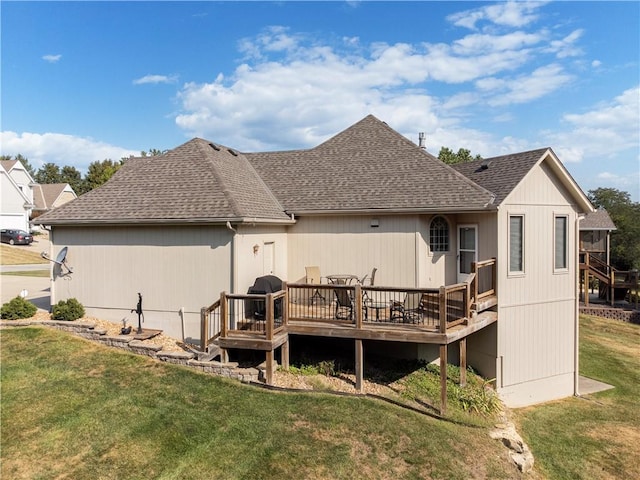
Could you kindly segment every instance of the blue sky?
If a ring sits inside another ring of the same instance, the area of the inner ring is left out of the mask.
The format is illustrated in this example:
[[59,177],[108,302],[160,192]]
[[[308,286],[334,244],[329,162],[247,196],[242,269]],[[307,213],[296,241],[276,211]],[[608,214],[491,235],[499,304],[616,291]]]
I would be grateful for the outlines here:
[[584,190],[609,186],[629,192],[635,201],[640,201],[640,2],[96,2],[1,2],[1,154],[26,156],[36,169],[45,162],[74,166],[83,172],[92,161],[119,158],[153,148],[172,149],[196,135],[246,152],[313,147],[371,113],[417,143],[418,132],[426,132],[428,150],[436,156],[441,147],[466,148],[485,157],[551,146]]

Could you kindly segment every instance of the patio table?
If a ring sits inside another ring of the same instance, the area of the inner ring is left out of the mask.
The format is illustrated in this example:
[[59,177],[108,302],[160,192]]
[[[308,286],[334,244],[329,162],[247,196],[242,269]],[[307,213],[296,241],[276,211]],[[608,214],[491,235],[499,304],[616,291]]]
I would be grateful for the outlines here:
[[366,302],[365,305],[366,308],[373,309],[375,310],[375,317],[376,321],[380,321],[380,313],[381,309],[384,313],[388,307],[389,309],[389,302]]
[[356,282],[359,278],[357,275],[348,274],[333,274],[325,276],[331,284],[344,284],[351,285],[355,279]]

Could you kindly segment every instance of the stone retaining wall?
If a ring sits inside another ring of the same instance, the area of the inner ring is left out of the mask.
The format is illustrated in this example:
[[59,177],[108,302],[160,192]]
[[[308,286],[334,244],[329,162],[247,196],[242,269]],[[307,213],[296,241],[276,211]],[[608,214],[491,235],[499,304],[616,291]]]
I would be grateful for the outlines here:
[[139,355],[144,355],[165,362],[190,367],[205,373],[238,380],[244,383],[265,381],[265,372],[263,368],[240,368],[236,362],[223,363],[215,361],[198,361],[193,353],[185,351],[163,351],[161,346],[150,344],[125,336],[108,336],[104,330],[98,329],[92,324],[63,321],[16,320],[0,320],[0,328],[35,326],[45,326],[68,332],[80,337],[100,343],[106,346],[118,348]]
[[640,324],[640,310],[628,310],[620,308],[592,307],[580,306],[580,314],[591,315],[611,319],[622,321],[629,323]]

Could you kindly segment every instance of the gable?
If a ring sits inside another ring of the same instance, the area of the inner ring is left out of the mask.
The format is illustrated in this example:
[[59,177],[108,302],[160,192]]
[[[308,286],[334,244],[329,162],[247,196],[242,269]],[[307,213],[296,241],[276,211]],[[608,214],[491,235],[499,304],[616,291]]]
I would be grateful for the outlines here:
[[431,155],[370,114],[362,120],[313,149],[284,152],[274,152],[246,154],[247,158],[288,212],[297,214],[346,213],[357,213],[383,210],[393,212],[485,210],[492,207],[493,195],[461,174]]
[[[454,168],[496,195],[496,204],[537,202],[539,198],[544,198],[545,193],[539,190],[544,188],[547,195],[554,196],[555,200],[570,204],[575,205],[580,212],[589,212],[594,209],[586,196],[550,148],[545,148],[497,157],[455,165]],[[539,166],[544,163],[544,175],[539,174]]]
[[532,168],[530,172],[519,183],[508,196],[504,202],[505,204],[518,205],[575,205],[576,201],[568,190],[559,180],[547,163],[543,162]]

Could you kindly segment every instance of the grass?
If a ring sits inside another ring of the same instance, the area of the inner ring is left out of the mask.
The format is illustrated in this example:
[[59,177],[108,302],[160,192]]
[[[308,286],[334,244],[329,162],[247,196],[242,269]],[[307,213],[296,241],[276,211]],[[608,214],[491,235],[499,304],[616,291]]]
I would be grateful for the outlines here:
[[4,244],[0,244],[0,264],[5,265],[39,264],[48,263],[48,261],[42,258],[39,253],[26,249],[29,247],[19,246],[11,246]]
[[331,479],[352,478],[383,479],[421,478],[425,479],[520,478],[517,470],[508,462],[506,452],[500,442],[490,439],[486,428],[440,420],[372,399],[319,394],[271,392],[108,348],[55,330],[29,327],[1,330],[1,429],[0,477],[18,479],[72,478],[76,479],[139,478],[193,479],[208,478],[279,479],[284,478]]
[[582,316],[580,327],[580,374],[614,385],[614,389],[583,397],[567,399],[516,411],[521,434],[526,439],[536,458],[536,466],[547,479],[623,479],[640,478],[640,354],[640,326],[596,317]]
[[18,276],[39,277],[43,278],[51,276],[50,275],[49,269],[45,270],[23,271],[6,272],[2,272],[0,275]]

